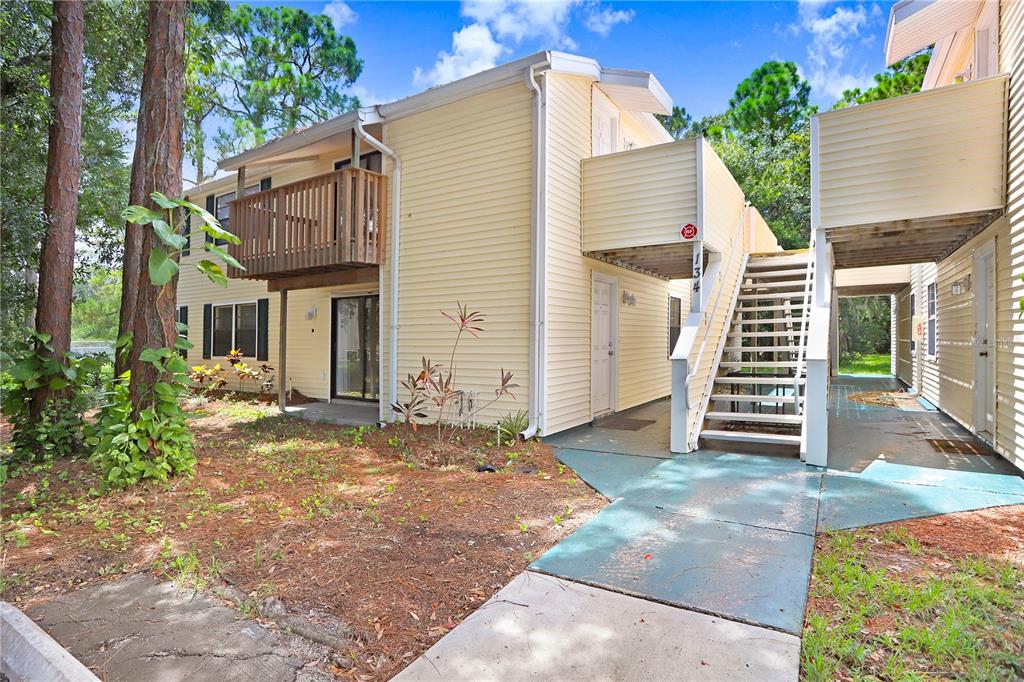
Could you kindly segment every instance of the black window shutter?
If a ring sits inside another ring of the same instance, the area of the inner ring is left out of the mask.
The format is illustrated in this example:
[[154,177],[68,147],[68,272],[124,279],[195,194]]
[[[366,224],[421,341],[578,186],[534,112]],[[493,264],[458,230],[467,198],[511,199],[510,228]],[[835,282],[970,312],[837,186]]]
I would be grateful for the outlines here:
[[213,321],[212,304],[204,304],[204,309],[203,314],[204,318],[203,325],[203,347],[202,358],[207,359],[212,358],[212,331]]
[[269,299],[265,298],[261,298],[257,300],[257,324],[256,357],[257,361],[266,361],[269,359],[268,346],[268,325]]
[[259,191],[265,191],[271,189],[272,183],[270,176],[260,180]]
[[[216,207],[216,202],[215,195],[208,195],[206,198],[206,209],[209,214],[215,215]],[[206,243],[211,243],[215,240],[206,232],[205,239]]]
[[191,238],[191,224],[192,216],[191,212],[184,208],[185,214],[184,223],[182,236],[186,239],[186,243],[181,252],[180,256],[186,256],[190,254]]
[[[179,306],[178,322],[187,326],[188,324],[188,306]],[[187,358],[188,349],[182,348],[178,351],[183,358]],[[183,334],[187,340],[187,331]]]

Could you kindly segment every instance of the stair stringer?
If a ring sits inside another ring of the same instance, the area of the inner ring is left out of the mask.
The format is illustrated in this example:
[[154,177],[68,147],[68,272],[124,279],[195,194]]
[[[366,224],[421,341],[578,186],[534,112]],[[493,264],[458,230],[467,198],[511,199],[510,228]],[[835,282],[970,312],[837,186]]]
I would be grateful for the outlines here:
[[750,254],[744,254],[739,265],[738,273],[720,337],[712,360],[712,364],[705,383],[690,439],[690,448],[696,449],[704,423],[705,417],[713,390],[714,384],[718,376],[720,365],[726,344],[735,315],[735,310],[746,274],[746,269]]

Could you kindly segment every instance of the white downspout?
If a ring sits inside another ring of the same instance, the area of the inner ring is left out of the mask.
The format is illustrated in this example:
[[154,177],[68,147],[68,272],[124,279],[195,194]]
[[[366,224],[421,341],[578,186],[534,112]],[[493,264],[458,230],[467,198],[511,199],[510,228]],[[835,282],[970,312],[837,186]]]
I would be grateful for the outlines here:
[[536,82],[536,68],[549,65],[550,56],[545,60],[529,67],[525,74],[526,85],[534,92],[533,159],[534,177],[532,203],[532,230],[530,323],[528,427],[518,435],[525,440],[533,437],[544,430],[544,412],[546,369],[546,217],[546,105],[545,88]]
[[380,404],[379,417],[381,423],[394,420],[390,406],[397,401],[398,367],[397,359],[398,351],[398,333],[399,271],[398,267],[399,255],[400,220],[401,164],[399,156],[382,142],[367,133],[362,126],[362,110],[358,110],[354,129],[357,136],[392,160],[391,204],[390,266],[389,301],[389,343],[388,358],[390,369],[387,404]]

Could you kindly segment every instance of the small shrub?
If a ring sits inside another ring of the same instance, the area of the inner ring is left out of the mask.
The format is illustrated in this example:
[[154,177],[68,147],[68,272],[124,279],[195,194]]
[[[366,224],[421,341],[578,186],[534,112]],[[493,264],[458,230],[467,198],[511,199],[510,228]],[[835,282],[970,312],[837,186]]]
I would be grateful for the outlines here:
[[[84,439],[84,412],[94,405],[94,392],[101,379],[101,363],[92,356],[55,358],[50,335],[29,330],[25,340],[15,343],[8,353],[3,354],[2,411],[12,425],[11,442],[13,460],[36,461],[71,455],[78,451]],[[34,422],[31,417],[30,407],[35,390],[47,385],[53,392]]]
[[518,438],[518,434],[522,433],[529,427],[529,419],[526,411],[519,411],[515,413],[509,413],[505,415],[498,421],[497,428],[500,442],[505,442],[514,441]]

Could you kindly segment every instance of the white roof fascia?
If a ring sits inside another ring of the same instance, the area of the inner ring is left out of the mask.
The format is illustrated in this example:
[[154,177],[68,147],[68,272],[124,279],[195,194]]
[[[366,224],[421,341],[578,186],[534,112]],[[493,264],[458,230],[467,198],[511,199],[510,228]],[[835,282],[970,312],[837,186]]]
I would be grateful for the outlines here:
[[884,46],[885,61],[887,65],[891,65],[974,23],[982,8],[983,3],[969,0],[901,0],[891,7]]
[[633,88],[645,91],[653,106],[646,107],[647,113],[664,114],[671,113],[673,103],[672,99],[664,88],[651,72],[643,71],[611,68],[601,69],[600,83],[599,87],[611,98],[615,100],[614,92],[618,88]]

